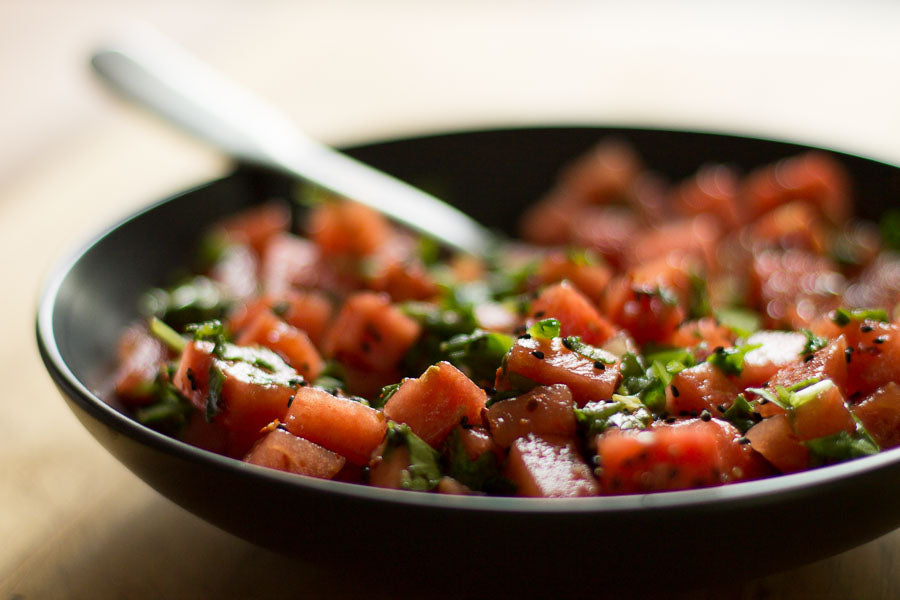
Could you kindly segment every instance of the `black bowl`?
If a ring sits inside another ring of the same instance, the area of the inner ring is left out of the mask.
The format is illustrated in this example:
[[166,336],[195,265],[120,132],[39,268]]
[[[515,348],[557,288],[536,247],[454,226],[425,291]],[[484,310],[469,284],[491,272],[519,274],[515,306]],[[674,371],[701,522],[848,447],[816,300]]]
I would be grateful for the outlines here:
[[[112,454],[159,492],[211,523],[263,546],[327,566],[361,570],[400,582],[409,579],[485,590],[592,589],[602,586],[692,585],[712,579],[736,581],[807,563],[850,548],[900,527],[900,449],[814,471],[709,489],[632,496],[563,500],[446,496],[387,490],[296,476],[252,466],[201,450],[143,427],[103,398],[120,330],[135,318],[139,294],[187,262],[198,234],[217,218],[291,189],[289,180],[247,167],[227,177],[169,198],[113,226],[56,269],[43,294],[37,318],[37,339],[46,367],[76,416]],[[724,135],[653,130],[571,127],[451,133],[350,148],[349,154],[438,194],[486,224],[510,231],[520,210],[547,188],[561,165],[606,135],[630,139],[652,167],[673,178],[686,176],[708,161],[730,162],[746,169],[808,149],[799,145]],[[900,195],[900,169],[871,160],[835,153],[853,175],[861,215],[875,217]]]

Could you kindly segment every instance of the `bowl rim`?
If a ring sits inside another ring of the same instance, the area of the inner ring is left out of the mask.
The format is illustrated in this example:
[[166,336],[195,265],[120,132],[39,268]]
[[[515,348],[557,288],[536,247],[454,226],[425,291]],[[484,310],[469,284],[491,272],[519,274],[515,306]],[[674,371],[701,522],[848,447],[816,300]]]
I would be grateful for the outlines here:
[[[109,428],[157,451],[214,469],[233,472],[256,481],[297,487],[311,492],[337,495],[355,499],[445,510],[563,515],[569,514],[618,515],[635,511],[676,511],[777,502],[779,498],[805,495],[813,488],[848,485],[851,480],[900,465],[900,447],[881,451],[877,454],[797,473],[776,475],[768,478],[704,488],[639,494],[574,498],[534,498],[416,493],[291,474],[250,464],[194,446],[145,426],[105,402],[71,371],[63,358],[55,336],[53,324],[62,285],[83,257],[114,232],[163,205],[204,188],[232,179],[241,173],[240,165],[237,170],[172,194],[121,217],[63,254],[53,263],[41,287],[35,319],[36,340],[41,358],[50,376],[63,394],[94,419]],[[900,167],[884,160],[792,141],[707,130],[618,125],[553,124],[544,126],[509,126],[446,130],[369,141],[345,147],[351,149],[450,136],[505,131],[556,129],[630,130],[669,133],[688,133],[777,143],[824,150],[858,158],[896,168]]]

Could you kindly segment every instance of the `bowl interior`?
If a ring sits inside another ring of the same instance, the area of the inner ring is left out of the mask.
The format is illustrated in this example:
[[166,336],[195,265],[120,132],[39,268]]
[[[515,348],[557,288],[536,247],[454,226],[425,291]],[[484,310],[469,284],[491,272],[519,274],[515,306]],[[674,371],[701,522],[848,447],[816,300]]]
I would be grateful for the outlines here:
[[[261,544],[314,559],[337,560],[351,548],[362,551],[391,537],[393,519],[440,538],[460,555],[450,563],[464,569],[488,555],[465,547],[462,534],[477,526],[483,535],[504,535],[507,545],[538,550],[534,539],[561,542],[577,552],[596,551],[596,537],[607,535],[609,527],[627,521],[631,535],[655,537],[653,550],[625,540],[604,555],[610,567],[602,571],[605,579],[635,571],[627,552],[643,552],[651,557],[667,553],[668,564],[686,539],[697,556],[719,557],[729,546],[703,533],[702,524],[713,518],[721,520],[721,531],[766,555],[759,566],[764,571],[812,560],[847,548],[900,526],[900,492],[894,484],[900,473],[899,451],[808,473],[716,489],[570,502],[493,498],[452,498],[379,490],[331,482],[311,481],[249,466],[198,450],[142,427],[103,401],[119,332],[137,316],[138,298],[146,288],[166,282],[175,270],[188,262],[198,235],[214,220],[251,204],[291,192],[291,181],[261,170],[244,168],[225,178],[169,198],[110,228],[60,267],[47,285],[38,314],[38,342],[48,370],[81,420],[122,462],[166,495],[210,521]],[[689,175],[705,162],[727,162],[748,169],[804,150],[798,145],[712,134],[649,130],[572,127],[463,132],[373,144],[350,149],[352,155],[438,195],[488,225],[513,233],[518,213],[549,187],[561,166],[605,136],[617,136],[632,142],[648,165],[674,180]],[[861,215],[875,218],[900,196],[900,169],[855,156],[838,155],[853,175]],[[288,510],[301,506],[331,527],[327,534],[304,522],[274,525],[239,508],[260,501]],[[862,502],[867,494],[889,495],[878,506],[828,532],[817,525],[822,518],[843,516],[847,502]],[[771,535],[788,526],[806,535],[802,551],[772,548]],[[531,559],[493,559],[492,567],[519,571]],[[559,568],[568,561],[567,553],[534,564]],[[341,523],[338,511],[350,511],[364,527]],[[659,522],[670,523],[669,534],[659,530]],[[427,549],[421,559],[434,559]]]

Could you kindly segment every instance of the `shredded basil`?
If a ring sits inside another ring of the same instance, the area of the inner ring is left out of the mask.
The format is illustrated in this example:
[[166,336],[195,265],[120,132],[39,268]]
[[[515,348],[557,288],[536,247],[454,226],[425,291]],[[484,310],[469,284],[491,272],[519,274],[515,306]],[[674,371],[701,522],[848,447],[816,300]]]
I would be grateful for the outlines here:
[[470,334],[460,334],[441,344],[440,351],[444,358],[461,369],[474,381],[493,381],[497,370],[513,344],[513,339],[505,334],[480,330],[476,330]]
[[743,394],[739,394],[733,403],[723,414],[723,419],[727,421],[737,428],[742,433],[746,433],[751,427],[757,423],[759,419],[759,415],[753,410],[753,406],[747,401]]
[[213,364],[209,371],[209,387],[207,395],[205,399],[205,408],[204,415],[207,422],[212,423],[222,410],[223,406],[221,394],[224,386],[225,376],[223,372]]
[[442,475],[439,462],[439,453],[412,432],[408,425],[389,422],[387,432],[385,456],[389,456],[391,450],[404,445],[409,453],[409,466],[401,472],[401,485],[403,489],[422,491],[428,491],[436,487]]
[[642,429],[648,426],[652,420],[652,416],[637,396],[625,396],[614,394],[611,400],[590,402],[583,407],[574,409],[576,422],[586,437],[590,438],[607,430],[613,426],[623,430],[632,429]]

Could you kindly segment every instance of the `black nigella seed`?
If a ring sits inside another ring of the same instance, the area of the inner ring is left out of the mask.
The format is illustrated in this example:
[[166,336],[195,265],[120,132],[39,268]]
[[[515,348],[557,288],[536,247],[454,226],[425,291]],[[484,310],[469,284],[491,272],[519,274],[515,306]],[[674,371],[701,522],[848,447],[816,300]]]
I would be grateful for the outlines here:
[[873,339],[873,343],[878,344],[883,344],[886,340],[887,339],[883,336],[880,336]]
[[700,413],[700,416],[701,420],[706,421],[710,421],[711,419],[711,415],[709,411],[705,409]]
[[680,393],[677,387],[674,384],[670,386],[672,393],[674,397],[679,397]]
[[538,319],[540,319],[544,317],[546,313],[544,312],[546,311],[538,311],[534,313],[534,317]]
[[287,407],[290,408],[296,396],[292,395],[288,398],[287,405]]
[[738,444],[746,444],[750,443],[750,440],[748,438],[741,436],[743,437],[738,438],[737,441]]
[[698,416],[698,412],[695,408],[694,410],[691,410],[689,414],[690,414],[691,417],[696,417]]
[[716,406],[716,408],[720,413],[724,413],[726,411],[726,407],[722,404],[720,404]]
[[852,347],[846,349],[844,354],[845,356],[845,362],[850,363],[852,359],[853,348]]
[[531,339],[532,336],[530,334],[526,333],[525,333],[519,336],[518,335],[518,339]]
[[543,360],[545,356],[543,352],[538,350],[536,350],[531,352],[532,355],[536,358],[540,360]]
[[867,333],[873,331],[873,327],[869,325],[863,325],[859,328],[863,333]]
[[674,416],[670,416],[665,419],[665,423],[670,424],[672,424],[676,422],[676,418]]
[[814,355],[813,354],[809,354],[804,357],[803,361],[806,363],[810,362],[814,357]]
[[594,361],[593,365],[595,369],[603,371],[606,369],[606,366],[603,362],[599,361]]

